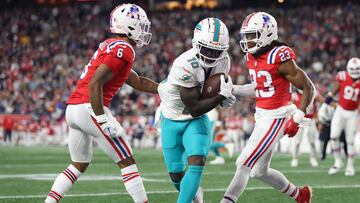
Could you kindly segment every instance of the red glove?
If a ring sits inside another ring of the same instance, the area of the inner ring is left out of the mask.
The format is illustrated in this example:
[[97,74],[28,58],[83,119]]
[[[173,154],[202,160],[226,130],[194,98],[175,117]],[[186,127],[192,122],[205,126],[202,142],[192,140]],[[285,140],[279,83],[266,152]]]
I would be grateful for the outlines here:
[[297,133],[299,129],[299,124],[303,122],[304,122],[305,113],[298,109],[295,112],[295,113],[291,118],[286,124],[284,130],[284,134],[286,134],[290,137],[294,137]]
[[287,121],[287,122],[284,129],[284,134],[286,134],[290,137],[294,137],[297,133],[299,129],[298,123],[297,125],[294,120],[292,116],[291,119]]

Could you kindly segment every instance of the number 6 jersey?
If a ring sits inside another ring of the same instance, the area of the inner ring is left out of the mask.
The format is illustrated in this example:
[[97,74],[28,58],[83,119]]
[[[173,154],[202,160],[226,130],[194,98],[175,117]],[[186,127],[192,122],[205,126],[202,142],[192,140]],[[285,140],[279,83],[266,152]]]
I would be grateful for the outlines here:
[[292,49],[286,46],[278,46],[280,47],[275,47],[266,53],[256,58],[252,54],[248,53],[245,57],[249,71],[250,78],[252,83],[256,86],[255,90],[256,100],[256,107],[263,109],[270,110],[279,108],[290,104],[291,100],[290,86],[290,82],[284,77],[278,73],[278,69],[282,63],[286,62],[287,60],[296,59],[296,55]]
[[103,100],[104,106],[109,106],[110,101],[119,89],[127,79],[128,75],[131,70],[135,57],[135,53],[132,47],[129,43],[125,41],[120,38],[112,38],[100,43],[99,47],[89,62],[85,67],[81,75],[76,88],[72,93],[67,103],[68,104],[77,104],[90,103],[89,98],[89,89],[88,85],[95,73],[97,69],[101,64],[106,64],[113,74],[113,78],[105,83],[103,86]]

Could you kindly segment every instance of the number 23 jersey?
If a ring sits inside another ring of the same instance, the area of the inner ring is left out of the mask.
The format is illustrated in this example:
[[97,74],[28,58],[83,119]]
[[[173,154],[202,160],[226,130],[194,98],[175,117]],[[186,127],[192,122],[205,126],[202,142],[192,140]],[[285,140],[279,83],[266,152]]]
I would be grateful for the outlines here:
[[290,47],[284,46],[275,47],[266,53],[257,58],[255,58],[252,54],[248,53],[245,57],[249,71],[251,81],[255,86],[256,103],[256,107],[269,110],[276,109],[290,104],[291,100],[290,86],[290,82],[284,77],[278,73],[278,69],[281,64],[289,60],[296,59],[296,56],[294,52]]
[[104,106],[109,106],[110,101],[119,89],[124,83],[127,79],[132,67],[135,57],[135,53],[132,46],[128,43],[120,38],[112,38],[100,43],[99,47],[89,62],[85,67],[81,75],[76,88],[72,93],[67,103],[68,104],[77,104],[90,103],[89,96],[89,83],[94,75],[97,69],[101,64],[105,64],[112,72],[113,78],[106,82],[103,86],[103,102]]

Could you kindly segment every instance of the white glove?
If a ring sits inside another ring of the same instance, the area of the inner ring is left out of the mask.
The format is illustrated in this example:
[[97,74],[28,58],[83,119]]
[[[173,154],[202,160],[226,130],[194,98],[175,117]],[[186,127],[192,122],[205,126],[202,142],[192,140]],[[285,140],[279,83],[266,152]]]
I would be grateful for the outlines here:
[[125,131],[120,125],[116,125],[116,124],[112,122],[107,120],[107,118],[105,114],[97,116],[95,118],[99,125],[100,125],[101,129],[105,134],[106,135],[112,138],[120,136],[124,137],[125,135]]
[[232,95],[231,96],[222,101],[220,105],[223,107],[230,107],[235,104],[236,100],[236,97]]
[[222,95],[227,98],[233,96],[232,94],[232,90],[233,86],[232,80],[230,76],[227,77],[228,81],[226,82],[225,83],[225,79],[224,75],[221,75],[220,78],[221,83],[220,86],[220,90],[219,94]]

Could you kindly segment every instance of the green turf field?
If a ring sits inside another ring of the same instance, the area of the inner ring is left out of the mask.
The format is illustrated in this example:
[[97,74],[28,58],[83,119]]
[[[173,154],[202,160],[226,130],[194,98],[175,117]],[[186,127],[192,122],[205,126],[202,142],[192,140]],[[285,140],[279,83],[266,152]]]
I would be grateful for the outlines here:
[[[69,164],[69,156],[66,147],[8,147],[0,146],[0,202],[42,202],[51,186],[53,178]],[[288,178],[298,185],[310,184],[314,189],[314,203],[342,202],[347,203],[353,203],[360,202],[360,173],[353,177],[345,177],[343,173],[333,176],[327,175],[327,171],[332,162],[330,158],[325,162],[321,162],[319,168],[314,169],[309,166],[306,157],[302,157],[299,168],[294,169],[289,166],[290,156],[278,154],[273,158],[272,167],[283,171]],[[123,203],[131,201],[124,188],[121,180],[119,170],[100,150],[96,149],[93,156],[93,162],[86,173],[72,188],[61,202],[67,203],[74,202],[78,203],[83,202],[117,202]],[[160,151],[137,149],[135,153],[139,169],[144,179],[150,202],[154,203],[161,202],[176,202],[177,194],[168,179]],[[227,159],[227,163],[222,166],[207,166],[204,174],[202,185],[205,191],[205,198],[207,203],[218,203],[222,196],[233,175],[235,168],[234,159]],[[238,201],[245,203],[277,203],[294,202],[279,192],[256,180],[250,180],[247,189]]]

